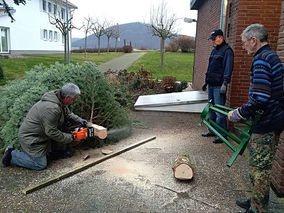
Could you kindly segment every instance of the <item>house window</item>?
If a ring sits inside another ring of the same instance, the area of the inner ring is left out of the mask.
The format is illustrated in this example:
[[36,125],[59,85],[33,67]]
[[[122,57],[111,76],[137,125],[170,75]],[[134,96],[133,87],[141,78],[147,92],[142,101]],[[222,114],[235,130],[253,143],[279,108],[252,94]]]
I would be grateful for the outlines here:
[[65,20],[65,9],[63,8],[61,8],[61,19],[64,20]]
[[53,7],[53,13],[55,17],[57,14],[57,5],[54,4]]
[[227,38],[229,38],[231,33],[231,25],[232,24],[228,23],[227,28],[227,35],[226,33]]
[[43,11],[46,11],[47,10],[46,5],[46,0],[42,0],[42,7]]
[[229,6],[229,16],[228,14],[229,18],[232,16],[232,3],[230,3]]
[[0,34],[1,32],[0,36],[1,34],[0,45],[0,54],[1,52],[3,53],[7,53],[9,51],[8,42],[8,28],[0,28],[1,29]]
[[54,41],[58,41],[58,34],[55,30],[54,33]]
[[47,30],[45,28],[43,31],[43,40],[47,40],[47,35],[48,37],[47,33]]
[[52,5],[49,1],[48,3],[48,12],[51,13],[52,13]]
[[49,41],[52,41],[53,39],[53,31],[50,30],[49,33]]

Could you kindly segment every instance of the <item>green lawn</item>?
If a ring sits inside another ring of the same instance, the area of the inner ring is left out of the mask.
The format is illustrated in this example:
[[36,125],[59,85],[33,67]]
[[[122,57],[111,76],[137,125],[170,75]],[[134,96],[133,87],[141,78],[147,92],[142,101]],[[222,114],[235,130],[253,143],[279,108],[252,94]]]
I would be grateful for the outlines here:
[[[1,80],[0,81],[0,85],[6,83],[4,82],[8,80],[18,79],[23,77],[25,72],[30,70],[34,66],[41,63],[48,66],[57,62],[64,63],[64,54],[35,54],[31,55],[24,55],[29,58],[16,58],[4,59],[0,59],[0,64],[2,65],[4,72],[5,81]],[[102,63],[124,54],[125,53],[118,52],[116,53],[102,53],[99,55],[96,53],[87,53],[86,58],[84,53],[75,53],[71,54],[70,59],[70,63],[82,63],[85,61],[90,61],[94,62],[98,65]]]
[[[166,52],[164,59],[164,69],[162,70],[160,63],[160,51],[149,51],[131,66],[127,71],[133,71],[135,72],[139,70],[141,65],[144,64],[144,69],[149,71],[153,74],[154,78],[162,79],[165,76],[174,76],[177,80],[182,81],[192,81],[192,75],[194,55],[193,53],[176,53]],[[30,70],[34,66],[41,63],[48,66],[57,62],[64,63],[64,54],[37,54],[35,55],[24,55],[29,58],[20,58],[0,59],[0,63],[3,67],[5,80],[0,80],[0,85],[3,85],[8,80],[23,78],[25,72]],[[82,63],[85,61],[90,61],[94,62],[98,65],[111,59],[120,56],[125,53],[102,53],[99,55],[96,53],[87,53],[86,58],[84,53],[72,53],[70,59],[71,63]]]
[[158,51],[149,51],[132,65],[128,70],[129,71],[135,72],[139,70],[141,65],[143,65],[145,70],[150,71],[152,74],[154,78],[162,79],[165,76],[171,76],[176,77],[177,80],[182,81],[192,81],[194,54],[192,53],[178,53],[166,52],[164,55],[164,69],[162,70],[160,63],[160,52]]

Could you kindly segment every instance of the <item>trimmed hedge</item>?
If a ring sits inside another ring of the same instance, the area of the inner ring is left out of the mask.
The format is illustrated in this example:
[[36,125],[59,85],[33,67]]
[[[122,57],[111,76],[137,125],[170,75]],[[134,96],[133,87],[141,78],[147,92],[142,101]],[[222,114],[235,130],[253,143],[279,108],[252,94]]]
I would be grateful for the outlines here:
[[[123,136],[128,136],[131,132],[131,121],[128,112],[115,99],[115,91],[110,85],[94,63],[87,62],[81,65],[77,64],[64,65],[57,63],[48,67],[41,65],[35,66],[31,71],[26,72],[24,80],[16,80],[9,82],[0,89],[1,102],[0,103],[0,147],[4,148],[8,145],[13,145],[18,149],[20,146],[17,139],[18,133],[18,129],[30,108],[38,101],[45,92],[60,88],[66,83],[71,82],[79,86],[81,93],[76,102],[70,106],[74,113],[90,121],[91,114],[93,115],[92,122],[106,127],[109,129],[118,129],[124,128]],[[117,140],[117,137],[100,141],[100,144]]]

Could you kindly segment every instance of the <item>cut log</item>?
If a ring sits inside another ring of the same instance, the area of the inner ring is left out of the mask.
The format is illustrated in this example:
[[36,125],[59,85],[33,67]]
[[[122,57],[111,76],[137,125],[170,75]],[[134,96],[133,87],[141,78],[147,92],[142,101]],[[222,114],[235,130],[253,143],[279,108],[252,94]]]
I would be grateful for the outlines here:
[[192,166],[190,160],[189,155],[185,154],[179,154],[174,163],[172,167],[174,175],[175,178],[181,180],[189,180],[193,178],[193,174],[194,174]]
[[89,127],[93,127],[94,129],[94,135],[99,138],[101,139],[105,139],[107,136],[107,128],[106,128],[102,126],[97,125],[89,122],[88,125]]

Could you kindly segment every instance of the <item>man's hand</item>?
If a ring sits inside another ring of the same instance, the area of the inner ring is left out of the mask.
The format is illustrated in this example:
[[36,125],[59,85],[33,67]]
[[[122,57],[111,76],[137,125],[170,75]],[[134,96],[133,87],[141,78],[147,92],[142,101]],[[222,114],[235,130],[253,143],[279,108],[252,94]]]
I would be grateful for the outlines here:
[[242,119],[246,119],[242,117],[239,112],[238,109],[236,109],[232,111],[229,111],[227,116],[229,121],[236,122],[238,122]]
[[87,121],[87,120],[81,118],[80,121],[79,121],[82,126],[83,127],[87,127],[88,122]]
[[202,87],[202,90],[205,91],[207,90],[207,83],[204,83]]
[[220,94],[226,94],[227,88],[227,83],[225,82],[224,81],[220,89]]

